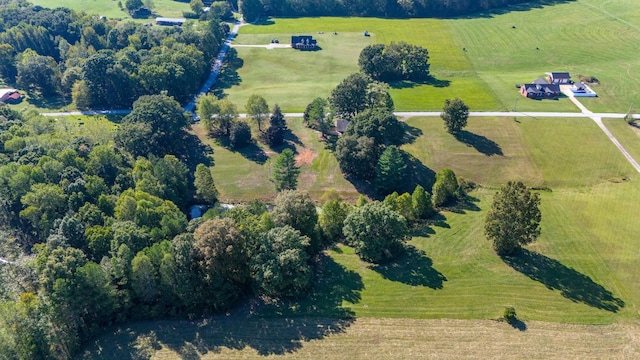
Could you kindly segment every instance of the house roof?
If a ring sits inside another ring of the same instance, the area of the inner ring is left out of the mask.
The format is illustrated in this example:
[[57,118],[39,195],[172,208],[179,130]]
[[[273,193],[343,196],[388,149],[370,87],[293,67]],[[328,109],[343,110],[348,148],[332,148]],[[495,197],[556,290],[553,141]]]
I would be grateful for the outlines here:
[[17,92],[15,92],[13,93],[6,98],[9,99],[18,100],[20,99],[24,96]]
[[531,83],[536,84],[549,84],[547,80],[543,78],[538,78],[536,79]]
[[341,132],[339,133],[344,133],[348,124],[349,124],[349,121],[345,119],[337,119],[336,122],[336,131]]
[[187,21],[186,20],[185,18],[173,18],[157,17],[155,20],[155,21],[161,23],[159,22],[169,23],[182,24]]
[[0,99],[5,99],[12,94],[17,92],[17,90],[15,89],[6,88],[4,89],[0,89]]
[[526,84],[522,85],[525,89],[527,93],[560,93],[560,86],[556,84],[537,84],[533,83],[531,84]]
[[571,77],[569,73],[567,72],[551,72],[546,74],[550,75],[552,78],[557,79],[570,79]]

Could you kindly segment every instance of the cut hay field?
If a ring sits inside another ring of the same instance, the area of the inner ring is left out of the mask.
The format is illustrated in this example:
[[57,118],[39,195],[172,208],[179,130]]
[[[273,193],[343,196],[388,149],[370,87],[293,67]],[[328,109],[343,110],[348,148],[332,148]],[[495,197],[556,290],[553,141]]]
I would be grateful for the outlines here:
[[[357,56],[360,49],[372,42],[408,41],[425,47],[429,50],[432,74],[437,81],[430,84],[392,84],[391,94],[398,110],[439,110],[446,98],[460,97],[474,110],[569,111],[576,111],[568,99],[537,101],[521,98],[514,85],[532,81],[550,71],[568,71],[575,75],[596,76],[601,84],[592,86],[600,97],[585,100],[585,105],[595,112],[627,112],[630,107],[639,107],[640,61],[635,55],[640,49],[640,8],[630,0],[615,0],[604,3],[596,0],[580,0],[523,11],[515,7],[501,14],[453,19],[418,19],[326,18],[272,19],[261,25],[242,26],[237,41],[243,44],[266,44],[274,37],[286,43],[293,34],[312,34],[318,38],[322,51],[300,54],[294,50],[238,49],[240,57],[246,62],[238,71],[241,83],[225,90],[241,108],[250,94],[255,93],[269,97],[270,101],[280,103],[286,111],[300,111],[316,96],[328,96],[337,83],[357,68]],[[361,36],[364,29],[372,34],[371,39]]]

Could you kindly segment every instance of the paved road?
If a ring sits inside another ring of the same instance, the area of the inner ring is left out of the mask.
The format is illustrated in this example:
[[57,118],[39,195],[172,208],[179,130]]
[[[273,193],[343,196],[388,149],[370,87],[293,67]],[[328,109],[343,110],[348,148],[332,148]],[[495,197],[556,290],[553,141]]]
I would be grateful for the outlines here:
[[[563,88],[563,92],[582,112],[583,115],[590,117],[612,142],[629,162],[633,166],[636,171],[640,173],[640,165],[622,145],[612,133],[607,129],[602,120],[604,114],[599,114],[593,113],[589,110],[576,98],[573,95],[569,90]],[[624,118],[624,114],[623,116],[620,118]]]
[[216,81],[223,64],[223,62],[227,52],[229,49],[234,38],[236,37],[240,27],[243,25],[241,22],[236,22],[231,30],[228,35],[215,61],[214,61],[210,75],[206,82],[202,86],[198,94],[195,95],[192,101],[187,104],[184,108],[184,111],[194,113],[196,99],[200,96],[207,93]]

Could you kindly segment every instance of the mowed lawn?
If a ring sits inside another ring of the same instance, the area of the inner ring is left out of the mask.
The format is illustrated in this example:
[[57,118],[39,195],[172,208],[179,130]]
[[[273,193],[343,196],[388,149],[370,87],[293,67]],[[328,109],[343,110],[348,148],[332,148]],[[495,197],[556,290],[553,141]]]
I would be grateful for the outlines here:
[[[456,42],[444,21],[431,19],[392,20],[388,19],[319,17],[296,19],[274,19],[266,25],[250,25],[242,27],[234,44],[268,44],[271,39],[277,39],[282,43],[290,42],[291,35],[312,34],[322,49],[314,52],[302,52],[290,49],[237,48],[239,56],[244,60],[244,66],[239,69],[240,84],[224,90],[241,109],[249,96],[254,93],[262,95],[270,101],[279,103],[285,111],[302,111],[315,96],[328,97],[337,84],[351,73],[359,71],[358,56],[363,47],[373,43],[389,43],[393,41],[405,41],[426,47],[429,51],[432,75],[435,81],[421,84],[403,82],[391,84],[391,92],[397,110],[420,110],[441,108],[446,98],[465,95],[465,99],[473,110],[486,110],[500,108],[494,99],[494,95],[484,82],[475,75],[472,67],[461,48],[452,45]],[[370,37],[362,36],[365,29],[370,33]]]
[[515,105],[516,95],[514,84],[529,82],[549,71],[569,71],[577,82],[577,74],[596,77],[601,83],[592,87],[599,95],[594,99],[585,99],[584,103],[590,110],[600,112],[627,112],[630,106],[640,107],[639,91],[640,83],[640,60],[636,55],[640,50],[640,7],[636,2],[625,0],[602,1],[596,0],[578,0],[526,11],[512,11],[505,14],[469,19],[446,20],[457,43],[466,48],[468,57],[479,77],[491,87],[501,103],[510,109],[516,106],[518,110],[539,110],[541,102],[548,111],[571,110],[566,98],[556,101],[533,101],[522,99]]
[[[32,4],[50,8],[63,7],[72,9],[76,11],[83,11],[89,14],[94,14],[108,17],[109,18],[131,18],[128,13],[119,9],[117,0],[29,0]],[[153,13],[158,16],[169,17],[182,17],[183,11],[190,11],[188,2],[184,2],[171,0],[153,0],[154,7],[152,9]],[[125,0],[120,1],[124,7]]]
[[[255,199],[272,200],[276,195],[275,185],[270,181],[273,161],[284,147],[272,149],[260,142],[239,151],[235,151],[208,137],[200,126],[196,125],[194,129],[203,142],[211,145],[214,151],[214,165],[212,169],[216,186],[219,191],[221,201],[230,203],[247,202]],[[287,138],[287,147],[292,147],[298,157],[304,155],[307,161],[300,164],[301,172],[298,179],[298,189],[308,191],[313,198],[318,199],[328,190],[333,189],[337,191],[346,199],[356,200],[358,193],[354,186],[342,176],[336,159],[332,152],[326,148],[326,143],[320,138],[319,133],[305,127],[300,117],[286,121],[291,132]],[[254,128],[254,136],[257,131]]]
[[[300,54],[295,50],[237,49],[245,64],[238,72],[242,83],[225,90],[233,101],[242,107],[250,94],[257,93],[282,104],[285,111],[300,111],[316,96],[326,97],[339,81],[358,68],[357,63],[359,51],[368,44],[405,41],[426,47],[429,51],[433,81],[425,84],[399,83],[392,84],[391,93],[398,110],[439,110],[446,98],[460,97],[474,110],[577,111],[568,99],[538,101],[521,98],[515,85],[530,82],[550,71],[568,71],[578,80],[578,75],[595,76],[601,83],[593,86],[599,98],[584,100],[587,107],[596,112],[627,112],[630,107],[639,107],[640,61],[636,55],[640,48],[640,8],[627,0],[616,0],[603,3],[596,0],[580,0],[544,7],[524,11],[516,6],[502,14],[454,19],[419,19],[325,18],[271,19],[263,25],[243,26],[236,41],[240,44],[266,44],[275,37],[285,44],[292,35],[307,34],[316,36],[323,50]],[[361,36],[365,29],[373,35],[369,38]]]

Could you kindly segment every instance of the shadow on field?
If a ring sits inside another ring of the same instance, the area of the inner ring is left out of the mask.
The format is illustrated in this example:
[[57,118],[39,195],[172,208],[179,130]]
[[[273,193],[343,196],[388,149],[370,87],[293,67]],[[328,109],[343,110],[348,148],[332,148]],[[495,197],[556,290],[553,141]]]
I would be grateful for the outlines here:
[[527,330],[527,326],[526,323],[521,320],[517,318],[516,318],[509,322],[509,323],[513,328],[523,332]]
[[[176,352],[183,359],[199,359],[208,352],[219,353],[224,349],[239,350],[251,348],[261,356],[278,355],[293,353],[304,346],[306,342],[323,338],[330,335],[343,332],[354,322],[354,312],[350,309],[342,306],[343,301],[354,303],[360,302],[360,291],[365,287],[359,274],[344,267],[326,255],[320,255],[316,263],[316,270],[314,285],[306,297],[300,299],[276,300],[257,298],[248,300],[226,314],[198,320],[169,320],[142,322],[116,328],[112,336],[104,336],[93,343],[79,358],[94,359],[126,359],[139,358],[141,343],[147,344],[146,349],[154,352],[164,347]],[[252,352],[247,356],[256,356]]]
[[577,0],[537,0],[519,4],[511,5],[496,9],[492,9],[484,12],[476,13],[458,17],[454,17],[454,19],[463,19],[486,18],[491,18],[500,15],[506,14],[512,12],[520,12],[529,11],[535,9],[541,9],[546,6],[550,6],[574,2]]
[[482,209],[476,205],[480,200],[470,195],[466,195],[463,199],[459,199],[455,202],[447,203],[444,209],[454,213],[460,214],[464,214],[468,211],[472,211],[476,212]]
[[257,145],[253,139],[251,143],[241,148],[236,148],[231,145],[229,139],[225,137],[217,137],[216,140],[219,145],[225,148],[230,151],[239,153],[241,155],[245,158],[254,162],[261,165],[265,163],[268,159],[268,155],[264,151],[264,150]]
[[443,79],[438,79],[430,75],[426,80],[422,81],[408,81],[406,80],[390,82],[389,84],[391,88],[396,89],[414,88],[414,87],[422,85],[427,85],[439,88],[450,87],[450,81]]
[[213,162],[212,158],[213,150],[210,145],[203,144],[197,136],[192,134],[188,134],[178,143],[182,144],[182,148],[179,153],[183,154],[182,159],[189,169],[191,174],[193,174],[198,164],[203,164],[207,166],[213,166]]
[[431,169],[426,166],[418,159],[412,155],[404,151],[402,151],[406,161],[408,174],[408,183],[406,189],[407,192],[412,192],[418,184],[422,186],[426,189],[430,189],[433,185],[435,181],[435,172]]
[[402,127],[403,125],[404,132],[404,136],[402,140],[403,145],[404,144],[411,144],[415,142],[417,138],[418,138],[423,135],[423,131],[420,129],[407,124],[406,122],[401,122]]
[[571,268],[566,267],[558,261],[537,253],[522,248],[519,253],[513,256],[505,256],[501,259],[511,267],[534,280],[543,284],[548,288],[552,290],[559,290],[563,296],[575,302],[581,302],[593,307],[612,312],[616,312],[625,305],[624,301],[614,296],[611,292],[595,282],[589,277]]
[[53,96],[49,97],[35,96],[30,96],[25,100],[30,104],[36,107],[46,109],[59,109],[71,104],[71,97]]
[[456,139],[470,147],[474,148],[479,152],[487,156],[492,156],[494,155],[503,156],[502,150],[499,144],[481,135],[475,134],[465,130],[462,130],[455,135]]
[[402,283],[413,286],[424,286],[433,289],[443,289],[443,281],[447,281],[446,277],[432,266],[432,260],[426,256],[425,252],[412,246],[406,246],[403,254],[392,262],[370,266],[371,269],[382,275],[385,279]]

